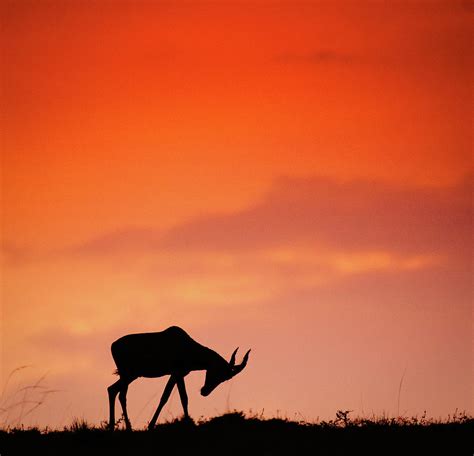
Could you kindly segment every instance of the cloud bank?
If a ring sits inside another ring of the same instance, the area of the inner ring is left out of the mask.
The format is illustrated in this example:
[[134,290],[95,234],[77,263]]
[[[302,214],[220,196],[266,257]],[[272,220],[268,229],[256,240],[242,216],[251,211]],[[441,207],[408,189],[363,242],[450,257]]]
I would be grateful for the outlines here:
[[393,251],[403,254],[442,254],[463,256],[471,240],[472,225],[471,176],[453,187],[439,188],[409,187],[361,180],[344,182],[318,177],[304,178],[282,178],[277,181],[261,202],[238,212],[227,214],[211,214],[191,219],[166,231],[159,231],[149,227],[141,228],[131,228],[103,235],[72,248],[72,252],[86,254],[100,254],[124,251],[166,251],[173,250],[229,252],[256,251],[272,248],[290,246],[311,246],[349,252],[362,250]]

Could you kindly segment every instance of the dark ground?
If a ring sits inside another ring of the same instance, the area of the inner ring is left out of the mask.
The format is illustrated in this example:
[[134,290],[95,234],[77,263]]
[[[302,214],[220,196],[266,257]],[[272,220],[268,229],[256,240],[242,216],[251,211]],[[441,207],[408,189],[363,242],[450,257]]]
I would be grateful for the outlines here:
[[154,431],[119,431],[111,432],[101,428],[92,428],[83,423],[76,423],[62,431],[41,431],[37,429],[0,431],[0,456],[21,455],[141,455],[250,455],[356,455],[360,454],[395,455],[463,455],[472,456],[474,452],[474,419],[466,417],[444,422],[423,421],[416,418],[402,419],[350,420],[347,415],[341,415],[334,421],[310,424],[278,419],[263,420],[256,418],[246,418],[241,412],[228,414],[195,424],[191,422],[179,421],[158,425]]

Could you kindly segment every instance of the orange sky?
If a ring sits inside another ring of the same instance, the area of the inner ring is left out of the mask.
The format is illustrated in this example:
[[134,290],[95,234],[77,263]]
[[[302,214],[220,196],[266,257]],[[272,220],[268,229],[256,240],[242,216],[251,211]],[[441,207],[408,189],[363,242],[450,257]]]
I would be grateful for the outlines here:
[[[197,395],[202,374],[190,375],[191,415],[214,415],[232,407],[303,416],[307,419],[332,417],[339,407],[361,414],[397,413],[399,379],[404,375],[399,413],[445,415],[458,408],[473,411],[472,268],[471,41],[472,11],[467,2],[301,2],[251,1],[219,2],[6,2],[2,4],[2,374],[2,384],[15,366],[30,365],[16,376],[10,390],[47,374],[45,385],[62,391],[49,395],[45,404],[23,420],[27,423],[61,425],[78,415],[96,423],[106,418],[106,388],[114,379],[109,344],[123,333],[160,330],[174,323],[227,357],[237,345],[254,349],[246,372],[205,399]],[[150,418],[165,380],[138,381],[130,387],[131,420],[140,426]],[[162,419],[181,413],[175,397]],[[14,421],[21,412],[13,410],[8,420]]]

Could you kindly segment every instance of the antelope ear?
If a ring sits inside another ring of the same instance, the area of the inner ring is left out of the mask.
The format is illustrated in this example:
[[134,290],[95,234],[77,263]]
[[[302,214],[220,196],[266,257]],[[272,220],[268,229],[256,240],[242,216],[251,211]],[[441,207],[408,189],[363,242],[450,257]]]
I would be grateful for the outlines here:
[[251,349],[249,349],[244,356],[242,363],[236,366],[234,366],[232,374],[233,377],[239,373],[246,367]]
[[230,367],[233,368],[235,364],[235,360],[237,351],[238,351],[239,347],[237,347],[232,354],[229,362]]

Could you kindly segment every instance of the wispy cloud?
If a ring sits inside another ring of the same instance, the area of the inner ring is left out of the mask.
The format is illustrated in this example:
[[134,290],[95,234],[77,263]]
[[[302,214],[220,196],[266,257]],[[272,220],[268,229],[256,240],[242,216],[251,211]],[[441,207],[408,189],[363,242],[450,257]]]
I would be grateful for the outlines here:
[[125,228],[104,234],[81,244],[74,246],[66,250],[71,254],[104,254],[113,253],[119,251],[155,251],[162,246],[162,242],[163,232],[154,228],[146,227],[125,227]]
[[298,63],[317,64],[321,65],[326,64],[353,64],[362,62],[362,59],[354,54],[328,49],[321,49],[306,53],[283,53],[276,56],[275,59],[278,62],[287,64],[292,63]]
[[471,210],[471,178],[451,188],[434,188],[408,187],[362,180],[346,182],[339,182],[328,178],[312,177],[308,178],[283,178],[278,180],[260,203],[235,213],[206,215],[192,219],[163,232],[152,228],[132,228],[113,233],[109,233],[76,246],[70,251],[79,254],[103,254],[122,251],[220,251],[227,252],[264,250],[287,246],[310,246],[347,251],[369,250],[376,251],[390,251],[408,254],[438,254],[451,253],[462,254],[470,243],[472,225]]

